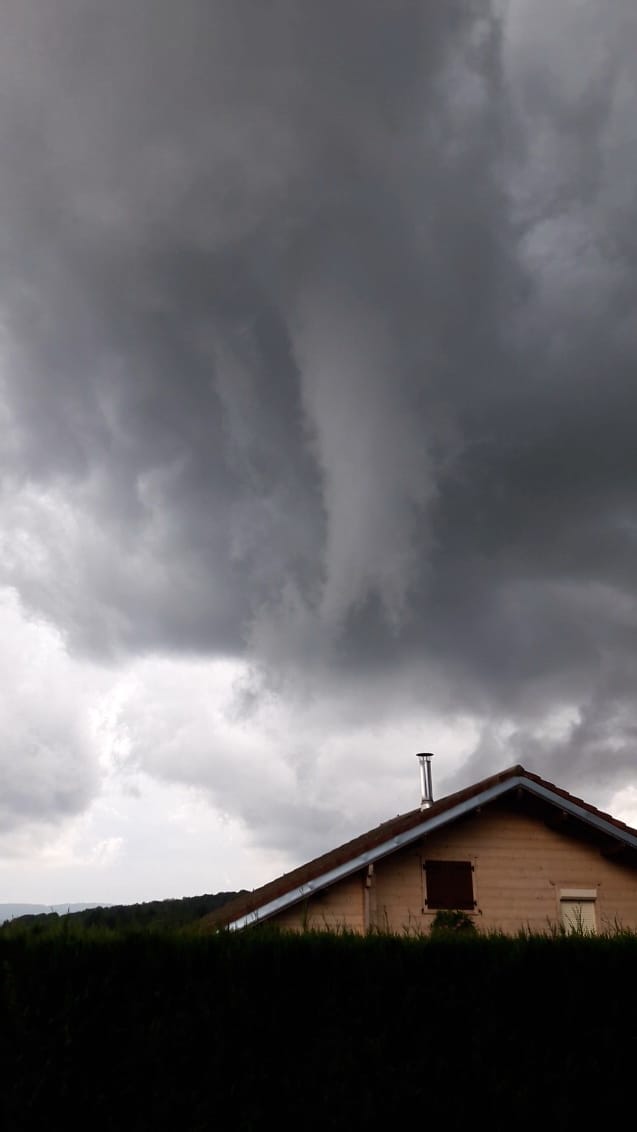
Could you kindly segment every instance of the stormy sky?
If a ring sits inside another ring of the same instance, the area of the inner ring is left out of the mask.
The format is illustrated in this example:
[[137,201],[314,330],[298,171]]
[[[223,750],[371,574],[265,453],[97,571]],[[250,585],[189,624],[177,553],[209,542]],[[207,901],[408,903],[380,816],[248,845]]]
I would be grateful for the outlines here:
[[447,792],[517,762],[637,825],[637,85],[635,0],[115,0],[4,0],[0,28],[0,899],[135,901],[256,885],[419,801],[416,751],[433,750],[435,791]]

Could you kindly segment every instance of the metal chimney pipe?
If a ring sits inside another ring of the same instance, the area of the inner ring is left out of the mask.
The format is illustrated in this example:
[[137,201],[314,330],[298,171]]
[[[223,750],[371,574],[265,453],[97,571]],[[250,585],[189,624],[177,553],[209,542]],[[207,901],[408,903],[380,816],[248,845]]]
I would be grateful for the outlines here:
[[425,753],[418,753],[417,755],[420,765],[421,795],[421,802],[420,809],[423,810],[429,808],[433,802],[432,774],[431,767],[431,760],[434,753],[429,752]]

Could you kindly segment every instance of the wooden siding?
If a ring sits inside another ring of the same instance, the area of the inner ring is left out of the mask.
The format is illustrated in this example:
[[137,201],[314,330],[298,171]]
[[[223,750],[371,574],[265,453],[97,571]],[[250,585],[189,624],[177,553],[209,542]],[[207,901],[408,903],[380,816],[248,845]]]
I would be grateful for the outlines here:
[[375,864],[369,899],[365,899],[366,878],[364,872],[347,878],[319,895],[280,914],[272,921],[286,928],[300,930],[304,927],[364,931],[368,920],[382,931],[422,933],[428,931],[435,913],[423,909],[423,864],[424,858],[470,860],[474,866],[475,923],[482,930],[501,930],[510,934],[524,928],[540,932],[560,924],[560,889],[597,889],[596,912],[598,931],[611,930],[617,925],[637,930],[637,871],[603,856],[597,847],[568,834],[548,827],[540,820],[507,809],[506,805],[497,804],[441,830],[429,834],[419,843],[396,852]]
[[365,916],[364,903],[365,877],[363,873],[357,873],[282,912],[271,919],[272,923],[287,930],[346,930],[360,932],[365,931]]

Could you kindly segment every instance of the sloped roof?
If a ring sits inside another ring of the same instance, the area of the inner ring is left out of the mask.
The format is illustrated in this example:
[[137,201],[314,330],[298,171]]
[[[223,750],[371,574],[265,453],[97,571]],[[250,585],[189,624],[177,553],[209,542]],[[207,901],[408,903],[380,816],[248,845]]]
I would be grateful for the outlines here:
[[256,889],[240,896],[202,919],[201,925],[211,929],[226,927],[235,929],[263,920],[414,841],[425,834],[452,822],[481,806],[517,789],[521,789],[630,850],[637,852],[637,830],[527,770],[518,764],[432,803],[428,809],[418,808],[388,820],[371,830]]

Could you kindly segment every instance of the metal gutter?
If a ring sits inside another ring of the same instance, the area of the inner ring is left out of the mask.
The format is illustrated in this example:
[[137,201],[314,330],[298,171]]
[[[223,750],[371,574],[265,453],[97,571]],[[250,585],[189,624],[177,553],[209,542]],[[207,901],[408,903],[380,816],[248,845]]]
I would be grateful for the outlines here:
[[539,784],[523,776],[517,775],[487,789],[475,796],[439,814],[424,818],[417,826],[391,838],[382,844],[364,852],[304,884],[296,887],[227,925],[228,930],[238,930],[262,921],[386,856],[418,839],[422,835],[450,823],[516,788],[521,787],[591,825],[602,832],[637,849],[637,837],[627,831],[622,831],[605,819],[597,816]]

